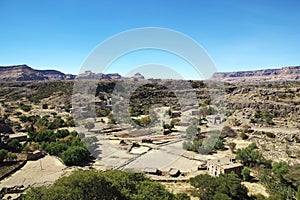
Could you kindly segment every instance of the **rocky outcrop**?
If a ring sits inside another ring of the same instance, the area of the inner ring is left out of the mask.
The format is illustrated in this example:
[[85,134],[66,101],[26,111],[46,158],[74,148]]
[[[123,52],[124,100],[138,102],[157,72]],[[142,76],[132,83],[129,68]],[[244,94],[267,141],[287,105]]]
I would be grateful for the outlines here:
[[139,73],[133,74],[135,75],[131,77],[133,78],[138,79],[145,79],[145,78],[142,74],[138,72]]
[[[67,75],[61,72],[54,70],[36,70],[24,64],[25,65],[8,66],[4,66],[0,67],[0,81],[34,81],[53,80],[67,80]],[[71,78],[75,78],[73,77],[71,76]]]
[[106,74],[100,73],[95,73],[91,71],[85,71],[84,73],[80,73],[77,77],[76,75],[76,79],[118,79],[122,78],[121,75],[120,75],[117,73]]
[[211,79],[214,80],[222,81],[227,82],[276,82],[291,81],[295,81],[300,80],[300,66],[294,66],[290,67],[285,67],[278,69],[270,69],[260,70],[248,71],[226,72],[220,72],[214,73]]
[[0,67],[0,81],[36,81],[57,80],[74,80],[75,78],[86,79],[120,79],[121,77],[122,76],[116,73],[107,74],[99,73],[97,74],[90,71],[87,71],[83,73],[78,75],[78,76],[70,74],[65,74],[59,71],[55,70],[37,70],[30,67],[24,64],[25,65],[5,66]]

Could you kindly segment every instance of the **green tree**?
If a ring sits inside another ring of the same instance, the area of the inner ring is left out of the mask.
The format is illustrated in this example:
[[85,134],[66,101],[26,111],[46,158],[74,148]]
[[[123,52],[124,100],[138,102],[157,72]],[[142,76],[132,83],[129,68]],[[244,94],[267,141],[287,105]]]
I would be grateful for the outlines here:
[[217,192],[213,197],[213,200],[232,200],[229,196],[223,193],[221,193]]
[[17,155],[15,153],[9,152],[8,151],[6,158],[7,156],[7,160],[12,161],[17,159]]
[[71,147],[70,147],[65,151],[61,154],[61,157],[64,163],[69,166],[75,165],[79,165],[80,164],[84,161],[86,161],[89,154],[85,148],[80,146],[73,146]]
[[186,130],[186,135],[187,139],[191,139],[190,140],[194,138],[196,135],[198,131],[198,129],[196,125],[190,125]]
[[242,173],[241,173],[243,177],[243,180],[248,181],[249,181],[251,177],[250,174],[250,170],[247,168],[243,168]]
[[42,130],[38,132],[37,131],[35,138],[34,136],[34,141],[39,142],[54,142],[56,139],[56,137],[52,130]]
[[124,172],[125,171],[111,170],[106,172],[102,172],[91,170],[86,171],[76,171],[69,176],[63,177],[59,179],[50,187],[39,187],[31,188],[22,199],[29,200],[54,200],[59,199],[63,200],[76,199],[98,199],[109,200],[113,199],[118,200],[139,200],[143,199],[148,200],[189,200],[190,198],[185,194],[180,194],[176,195],[169,192],[164,186],[157,182],[151,180],[140,173]]
[[209,175],[205,174],[206,175],[199,175],[195,177],[190,179],[190,181],[191,185],[195,187],[195,190],[193,191],[193,195],[200,198],[202,200],[221,199],[219,198],[224,197],[224,199],[250,199],[248,195],[247,194],[247,190],[241,183],[241,181],[237,175],[233,173],[229,174],[221,174],[217,177],[213,177]]
[[219,150],[224,150],[225,148],[223,141],[224,140],[220,137],[219,137],[215,144],[214,149]]
[[60,156],[62,152],[68,149],[68,148],[67,144],[63,143],[55,142],[51,142],[50,145],[49,143],[45,149],[50,155],[53,155]]
[[42,105],[43,110],[44,109],[48,109],[48,105],[49,104],[45,103],[43,104]]
[[300,186],[298,186],[297,195],[297,200],[300,200]]
[[0,149],[0,162],[1,164],[6,157],[8,153],[8,151],[4,149]]
[[288,173],[284,174],[283,177],[288,183],[292,185],[296,188],[299,186],[300,186],[300,167],[294,167],[290,169]]
[[228,143],[228,145],[232,153],[234,153],[236,147],[236,143],[232,142]]
[[49,123],[48,128],[52,130],[55,129],[62,128],[60,127],[65,127],[66,125],[65,121],[60,117],[58,116],[56,117],[55,117],[53,121]]
[[144,117],[143,116],[140,120],[140,125],[144,127],[146,127],[151,121],[150,117],[148,116]]
[[280,162],[278,163],[274,163],[272,166],[272,171],[276,177],[277,177],[279,181],[283,182],[284,180],[284,175],[288,173],[289,171],[289,167],[287,163],[285,162]]
[[64,109],[66,112],[70,112],[72,106],[68,103],[66,105],[65,103]]
[[28,191],[24,198],[26,200],[54,200],[58,199],[63,200],[78,199],[108,199],[106,200],[115,199],[123,199],[123,198],[119,191],[106,179],[104,175],[98,172],[91,170],[87,171],[77,171],[69,176],[61,178],[54,183],[53,185],[48,188],[44,187],[33,188]]
[[175,196],[167,191],[164,186],[159,183],[150,181],[144,181],[140,183],[138,183],[136,188],[138,192],[137,193],[132,195],[131,199],[134,200],[142,200],[140,199],[147,200],[165,200],[174,199]]
[[256,166],[260,164],[264,164],[265,160],[261,153],[257,149],[257,147],[255,143],[251,143],[248,147],[242,149],[238,149],[236,153],[236,159],[242,161],[242,163],[246,166],[252,167]]
[[61,130],[57,130],[55,134],[57,138],[63,138],[69,135],[70,135],[70,133],[68,129],[59,129]]
[[203,174],[205,175],[199,175],[195,177],[190,179],[190,183],[193,187],[197,188],[193,191],[192,195],[198,197],[202,200],[209,200],[213,199],[214,194],[215,196],[216,191],[215,191],[218,185],[217,178],[215,177],[213,177],[207,174]]
[[28,112],[31,110],[31,106],[30,105],[26,105],[22,103],[20,103],[20,107],[23,111]]
[[66,120],[66,126],[69,127],[75,127],[75,122],[73,118],[74,117],[68,117]]
[[248,139],[249,137],[246,133],[242,132],[240,133],[240,137],[244,140]]
[[14,139],[12,140],[7,143],[9,148],[14,152],[20,152],[22,150],[22,146],[20,142],[16,139]]

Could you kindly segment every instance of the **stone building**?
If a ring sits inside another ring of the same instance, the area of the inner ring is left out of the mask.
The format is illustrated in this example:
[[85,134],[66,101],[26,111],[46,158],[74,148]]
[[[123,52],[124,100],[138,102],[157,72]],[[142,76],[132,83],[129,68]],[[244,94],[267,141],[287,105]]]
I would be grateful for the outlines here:
[[207,163],[207,168],[211,176],[217,176],[220,174],[225,173],[229,173],[233,172],[238,175],[241,175],[241,172],[243,168],[243,165],[239,163],[235,162],[235,161],[233,158],[226,157],[222,158],[210,160]]

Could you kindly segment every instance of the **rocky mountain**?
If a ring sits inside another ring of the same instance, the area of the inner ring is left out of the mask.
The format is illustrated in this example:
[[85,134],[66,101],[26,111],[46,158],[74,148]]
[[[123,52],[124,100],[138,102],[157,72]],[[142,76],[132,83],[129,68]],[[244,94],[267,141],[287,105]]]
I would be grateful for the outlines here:
[[56,70],[36,70],[24,64],[25,65],[8,66],[4,66],[0,67],[0,81],[33,81],[52,80],[71,80],[75,78],[75,76],[74,75],[66,74]]
[[145,78],[142,74],[138,72],[139,73],[135,73],[133,77],[132,75],[132,78],[139,79],[145,79]]
[[30,67],[24,64],[25,65],[5,66],[0,66],[0,81],[35,81],[56,80],[74,80],[75,78],[88,79],[118,79],[122,76],[116,73],[108,74],[104,74],[100,73],[96,74],[90,71],[87,71],[78,75],[78,76],[70,74],[65,74],[59,71],[55,70],[37,70]]
[[211,80],[217,80],[227,82],[274,82],[291,81],[295,81],[300,80],[300,66],[290,66],[288,67],[283,67],[279,69],[268,69],[260,70],[248,71],[226,72],[220,72],[214,73],[212,77],[211,76]]
[[122,78],[121,75],[120,75],[117,73],[104,74],[102,73],[95,73],[91,71],[86,71],[83,73],[81,73],[77,76],[75,77],[78,79],[118,79]]

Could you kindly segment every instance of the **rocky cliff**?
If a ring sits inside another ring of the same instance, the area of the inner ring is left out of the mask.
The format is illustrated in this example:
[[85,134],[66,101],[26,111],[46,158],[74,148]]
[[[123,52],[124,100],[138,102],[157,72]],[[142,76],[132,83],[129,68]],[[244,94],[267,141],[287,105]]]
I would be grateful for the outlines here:
[[65,74],[59,71],[55,70],[37,70],[30,67],[24,64],[25,65],[5,66],[0,67],[0,81],[34,81],[55,80],[74,80],[76,77],[86,79],[84,78],[93,79],[118,79],[122,77],[120,75],[116,73],[112,74],[96,74],[92,72],[88,71],[77,76],[75,75],[69,74]]
[[0,67],[0,81],[31,81],[52,80],[64,80],[73,79],[76,77],[72,75],[71,76],[55,70],[36,70],[26,65],[17,65],[15,66],[4,66]]
[[228,82],[274,82],[291,81],[295,81],[300,80],[300,66],[294,66],[290,67],[285,67],[278,69],[271,69],[259,70],[249,71],[227,72],[218,72],[214,74],[213,75],[211,79],[216,80]]
[[77,76],[75,77],[78,79],[118,79],[122,78],[121,75],[120,75],[117,73],[104,74],[102,73],[95,73],[91,71],[86,71],[83,73],[81,73]]

